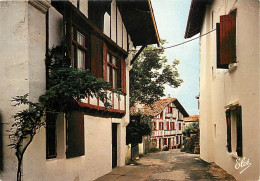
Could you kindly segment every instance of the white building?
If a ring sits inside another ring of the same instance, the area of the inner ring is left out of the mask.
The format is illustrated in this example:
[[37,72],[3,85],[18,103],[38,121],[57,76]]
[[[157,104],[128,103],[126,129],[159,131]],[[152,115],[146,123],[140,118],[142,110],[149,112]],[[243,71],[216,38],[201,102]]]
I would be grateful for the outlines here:
[[259,145],[260,137],[260,112],[259,106],[260,102],[259,97],[260,89],[259,38],[259,0],[227,0],[223,1],[215,0],[192,0],[186,29],[185,38],[189,38],[200,33],[200,95],[199,99],[200,111],[200,157],[209,162],[214,162],[225,170],[239,180],[260,180],[260,149]]
[[12,97],[29,93],[31,101],[38,101],[39,96],[45,92],[46,84],[45,55],[48,49],[62,44],[62,39],[69,48],[68,52],[73,67],[82,69],[89,68],[93,75],[111,82],[114,88],[122,88],[121,100],[116,95],[112,96],[113,109],[105,110],[102,102],[95,98],[89,98],[85,101],[79,103],[82,111],[74,112],[70,121],[64,121],[64,114],[59,114],[57,121],[47,117],[47,127],[41,129],[29,146],[25,154],[22,167],[22,178],[27,181],[50,180],[60,181],[69,180],[93,180],[111,171],[112,167],[125,165],[126,146],[125,141],[126,127],[129,122],[129,79],[130,63],[133,58],[131,53],[135,46],[144,46],[150,44],[159,44],[159,38],[150,0],[142,1],[118,1],[114,0],[100,1],[77,0],[66,1],[31,0],[27,1],[0,1],[0,34],[1,46],[0,50],[1,58],[1,73],[0,90],[1,94],[0,121],[0,134],[0,180],[16,180],[17,161],[15,155],[15,151],[6,146],[11,143],[6,131],[13,122],[12,116],[17,112],[19,108],[13,108],[10,101]]

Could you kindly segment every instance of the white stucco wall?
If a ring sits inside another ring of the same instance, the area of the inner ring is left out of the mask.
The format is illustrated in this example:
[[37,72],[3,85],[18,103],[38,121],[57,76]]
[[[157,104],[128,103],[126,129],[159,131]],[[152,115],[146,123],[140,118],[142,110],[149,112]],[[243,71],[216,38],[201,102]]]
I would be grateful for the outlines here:
[[[257,180],[259,177],[259,153],[259,147],[257,146],[259,142],[259,52],[259,15],[258,10],[260,1],[254,0],[247,1],[243,0],[231,0],[227,1],[214,1],[213,5],[207,7],[201,34],[203,34],[215,28],[215,23],[219,22],[219,16],[227,14],[233,9],[237,8],[237,16],[236,20],[237,26],[236,44],[238,68],[232,72],[222,69],[216,69],[216,31],[200,39],[200,51],[201,55],[200,66],[200,121],[201,135],[200,139],[201,151],[200,155],[202,159],[211,162],[213,161],[235,177],[240,180]],[[227,140],[225,110],[225,106],[237,100],[242,107],[243,156],[250,160],[251,166],[241,174],[239,173],[242,169],[235,169],[236,160],[226,149]],[[216,133],[214,128],[216,124]]]
[[[22,108],[13,108],[10,100],[15,96],[19,95],[23,95],[29,92],[29,72],[28,65],[29,61],[28,44],[28,2],[6,2],[0,1],[0,32],[1,46],[0,50],[1,58],[0,64],[1,68],[0,74],[1,76],[0,87],[0,104],[1,122],[4,123],[2,128],[3,132],[3,154],[3,170],[0,171],[0,179],[5,180],[16,180],[16,175],[12,173],[16,170],[17,166],[17,162],[14,156],[15,151],[6,145],[10,144],[10,140],[6,131],[10,127],[13,122],[11,116],[15,114],[15,113]],[[14,16],[10,16],[11,13]]]

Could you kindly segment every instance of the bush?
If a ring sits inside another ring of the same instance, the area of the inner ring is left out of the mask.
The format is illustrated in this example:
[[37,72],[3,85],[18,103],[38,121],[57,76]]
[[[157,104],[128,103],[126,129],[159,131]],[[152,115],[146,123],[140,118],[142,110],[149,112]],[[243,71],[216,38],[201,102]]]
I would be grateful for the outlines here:
[[147,150],[145,150],[145,154],[150,153],[154,153],[159,151],[161,150],[155,147],[154,147],[152,148],[151,148]]

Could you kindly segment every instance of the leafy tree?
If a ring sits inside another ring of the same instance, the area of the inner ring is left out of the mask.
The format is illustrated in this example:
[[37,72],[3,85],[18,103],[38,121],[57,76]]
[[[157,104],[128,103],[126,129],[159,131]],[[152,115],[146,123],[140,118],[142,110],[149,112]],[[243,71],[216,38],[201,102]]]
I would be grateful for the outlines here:
[[151,121],[152,117],[144,114],[140,112],[139,112],[135,114],[130,116],[131,121],[128,125],[126,129],[126,136],[127,144],[131,143],[132,142],[137,140],[132,140],[133,138],[132,134],[137,134],[138,136],[138,142],[141,142],[142,136],[149,135],[151,134]]
[[41,127],[45,125],[44,121],[42,118],[44,114],[44,107],[39,103],[34,103],[28,100],[28,94],[27,94],[23,96],[17,96],[12,99],[12,101],[16,103],[12,106],[20,106],[22,105],[27,107],[27,108],[15,114],[14,117],[15,122],[14,122],[9,130],[9,138],[11,139],[12,143],[8,145],[16,150],[15,154],[17,158],[18,162],[17,179],[19,181],[21,180],[21,167],[24,154],[26,150],[32,141],[37,132]]
[[198,123],[193,123],[183,131],[183,134],[188,137],[190,137],[190,130],[197,129],[198,129],[199,125],[198,127]]
[[165,84],[175,88],[179,87],[183,81],[183,80],[179,78],[179,74],[176,66],[179,64],[179,60],[174,60],[171,65],[167,64],[169,60],[163,55],[165,50],[163,46],[166,40],[162,40],[162,47],[156,47],[152,45],[147,47],[140,55],[138,59],[133,63],[133,66],[130,72],[130,105],[133,106],[137,102],[143,103],[148,105],[158,100],[166,94],[164,94]]

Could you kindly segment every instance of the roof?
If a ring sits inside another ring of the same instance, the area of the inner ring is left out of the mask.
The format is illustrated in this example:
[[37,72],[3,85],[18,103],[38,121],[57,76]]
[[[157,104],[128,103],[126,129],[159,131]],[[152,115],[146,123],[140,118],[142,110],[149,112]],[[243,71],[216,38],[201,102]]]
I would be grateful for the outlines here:
[[[166,106],[170,104],[170,103],[174,103],[177,109],[182,113],[184,117],[188,117],[189,115],[183,107],[176,98],[174,98],[168,97],[170,98],[161,99],[155,102],[151,105],[144,106],[144,108],[143,110],[146,115],[156,116],[162,112]],[[138,111],[139,110],[135,107],[131,107],[130,110],[130,114],[133,115],[137,113]]]
[[[159,44],[160,40],[156,23],[152,7],[150,0],[117,0],[117,5],[123,20],[125,26],[127,31],[130,35],[133,42],[134,46],[138,46],[152,44]],[[69,1],[52,1],[52,6],[56,8],[61,14],[68,14],[68,11],[72,11],[72,15],[79,23],[87,28],[90,28],[94,30],[101,36],[104,38],[109,38],[105,36],[101,29],[92,22],[80,11]],[[111,3],[112,0],[108,0],[104,1],[100,0],[95,3],[101,3],[106,4]],[[66,9],[66,11],[63,10]]]
[[130,35],[133,42],[135,46],[145,45],[152,44],[158,44],[159,46],[160,40],[159,35],[154,15],[152,6],[150,0],[117,0],[117,4],[121,14],[125,26],[127,30]]
[[186,122],[194,122],[199,120],[199,115],[190,115],[189,117],[185,117],[184,120]]
[[189,14],[187,23],[186,27],[185,38],[190,38],[195,35],[199,33],[201,29],[205,12],[206,6],[207,5],[211,5],[213,0],[192,0],[191,2]]

